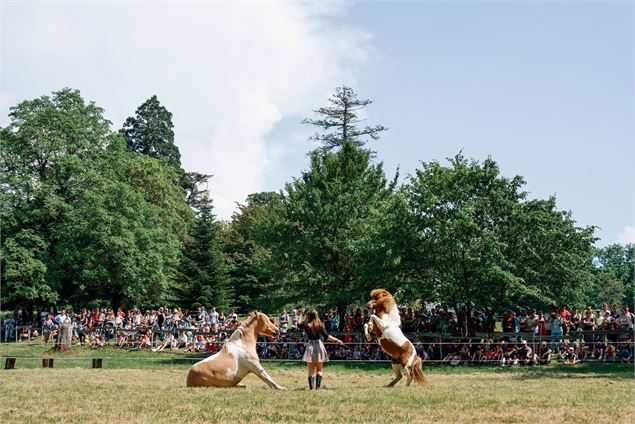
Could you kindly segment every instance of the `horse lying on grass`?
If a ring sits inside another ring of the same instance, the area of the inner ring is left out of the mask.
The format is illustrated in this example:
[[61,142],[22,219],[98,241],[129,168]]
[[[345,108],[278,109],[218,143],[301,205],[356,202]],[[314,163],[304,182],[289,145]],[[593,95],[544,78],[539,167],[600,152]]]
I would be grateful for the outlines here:
[[396,303],[392,295],[384,289],[377,289],[370,292],[371,299],[366,306],[373,311],[368,323],[363,327],[367,341],[371,340],[370,332],[374,333],[382,350],[392,357],[392,366],[396,376],[386,387],[393,387],[402,377],[401,368],[405,369],[407,376],[406,386],[409,386],[413,378],[422,386],[427,384],[422,368],[422,360],[417,354],[413,344],[405,337],[400,327],[401,321]]
[[219,352],[193,365],[187,376],[187,387],[194,387],[204,386],[209,387],[229,387],[233,386],[244,387],[240,382],[251,372],[255,374],[272,388],[278,390],[285,390],[282,386],[278,385],[267,373],[260,364],[256,349],[257,338],[261,335],[273,337],[279,334],[279,330],[269,319],[265,314],[254,311],[250,315],[231,336]]

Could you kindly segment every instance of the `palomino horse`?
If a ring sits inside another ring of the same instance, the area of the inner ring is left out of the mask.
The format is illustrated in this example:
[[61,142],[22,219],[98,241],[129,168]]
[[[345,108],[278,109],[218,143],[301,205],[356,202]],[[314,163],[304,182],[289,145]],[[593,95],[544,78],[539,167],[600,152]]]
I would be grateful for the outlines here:
[[236,386],[245,387],[238,383],[251,372],[255,374],[272,388],[278,390],[285,390],[282,386],[278,385],[267,373],[260,364],[256,349],[256,342],[259,335],[273,337],[279,334],[279,330],[264,313],[254,311],[234,332],[219,352],[193,365],[189,372],[187,379],[187,387],[203,386],[212,387],[225,387]]
[[405,337],[400,327],[401,322],[396,302],[390,293],[383,289],[377,289],[370,292],[371,299],[366,306],[373,311],[368,323],[364,327],[367,340],[371,340],[370,331],[376,335],[380,346],[384,352],[391,356],[393,369],[395,373],[395,377],[386,387],[393,387],[402,377],[401,368],[405,369],[407,376],[406,386],[409,386],[413,378],[421,385],[426,385],[426,380],[422,368],[422,361],[418,356],[413,344]]

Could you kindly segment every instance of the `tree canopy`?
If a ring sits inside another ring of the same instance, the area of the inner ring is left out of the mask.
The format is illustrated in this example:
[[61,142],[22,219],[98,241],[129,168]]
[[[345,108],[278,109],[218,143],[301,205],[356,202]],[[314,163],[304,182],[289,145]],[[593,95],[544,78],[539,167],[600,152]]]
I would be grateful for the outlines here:
[[113,131],[101,108],[83,99],[79,91],[66,88],[39,98],[21,102],[11,108],[7,127],[0,129],[0,201],[3,237],[1,249],[4,306],[28,308],[45,305],[110,306],[175,304],[192,309],[202,305],[242,311],[260,309],[269,312],[286,305],[311,305],[341,309],[365,302],[371,288],[384,287],[396,293],[400,302],[436,301],[457,308],[487,307],[491,310],[537,306],[633,302],[633,245],[595,248],[594,227],[578,227],[571,212],[558,209],[555,197],[532,199],[523,190],[525,182],[521,176],[505,177],[494,159],[474,160],[459,154],[444,163],[424,160],[410,176],[387,178],[382,164],[364,143],[377,139],[385,127],[364,125],[365,109],[371,100],[359,100],[350,87],[338,87],[327,106],[316,110],[316,117],[303,121],[320,129],[313,138],[323,145],[309,152],[309,167],[276,191],[250,194],[227,222],[216,218],[208,188],[212,176],[182,169],[170,112],[153,96],[141,105],[119,131]]

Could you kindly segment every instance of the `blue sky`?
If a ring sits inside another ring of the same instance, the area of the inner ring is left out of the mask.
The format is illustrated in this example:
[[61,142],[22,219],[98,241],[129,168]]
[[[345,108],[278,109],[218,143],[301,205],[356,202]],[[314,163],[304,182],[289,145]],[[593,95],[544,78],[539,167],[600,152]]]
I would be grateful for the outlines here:
[[518,2],[514,1],[374,2],[370,3],[214,2],[171,3],[146,1],[124,2],[5,2],[1,6],[0,125],[6,125],[9,105],[68,86],[80,89],[85,97],[104,107],[116,130],[153,93],[174,115],[176,139],[186,169],[215,174],[210,186],[219,216],[227,218],[249,192],[278,189],[307,167],[308,136],[313,130],[298,123],[314,109],[322,105],[335,86],[348,83],[363,97],[375,100],[368,113],[374,121],[390,128],[380,142],[372,145],[390,174],[400,165],[402,176],[414,171],[421,161],[442,160],[462,150],[466,156],[482,160],[491,154],[506,176],[524,175],[531,198],[557,195],[559,208],[570,210],[580,225],[598,225],[599,244],[635,241],[633,206],[633,11],[632,2]]
[[525,176],[530,196],[542,198],[555,194],[560,208],[573,211],[575,219],[582,225],[598,225],[599,245],[615,242],[633,221],[633,9],[630,3],[515,3],[413,2],[397,4],[379,3],[355,5],[342,20],[357,25],[371,33],[374,52],[356,86],[358,93],[375,101],[369,111],[373,119],[391,128],[374,147],[390,172],[400,165],[402,174],[411,173],[421,161],[442,160],[461,151],[467,156],[482,159],[490,155],[498,162],[504,174]]

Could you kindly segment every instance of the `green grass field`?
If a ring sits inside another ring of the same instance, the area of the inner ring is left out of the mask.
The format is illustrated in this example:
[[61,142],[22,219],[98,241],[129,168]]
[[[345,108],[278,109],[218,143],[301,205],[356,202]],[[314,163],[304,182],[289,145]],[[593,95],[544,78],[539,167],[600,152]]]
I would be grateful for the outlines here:
[[[0,345],[0,355],[18,356],[16,370],[0,370],[0,423],[111,422],[142,423],[177,422],[193,423],[206,422],[478,422],[606,422],[617,423],[628,422],[635,415],[633,366],[584,364],[567,367],[556,365],[539,369],[482,367],[424,367],[430,385],[424,388],[413,386],[406,388],[402,383],[394,389],[382,388],[392,378],[389,365],[328,364],[326,369],[323,389],[317,392],[307,391],[305,369],[299,364],[263,364],[273,378],[289,390],[276,393],[251,374],[245,381],[246,389],[185,388],[186,371],[192,362],[180,354],[125,351],[110,348],[97,351],[78,348],[64,355],[56,355],[55,369],[41,369],[41,360],[20,358],[47,356],[47,346]],[[90,357],[104,357],[104,369],[90,370]]]

